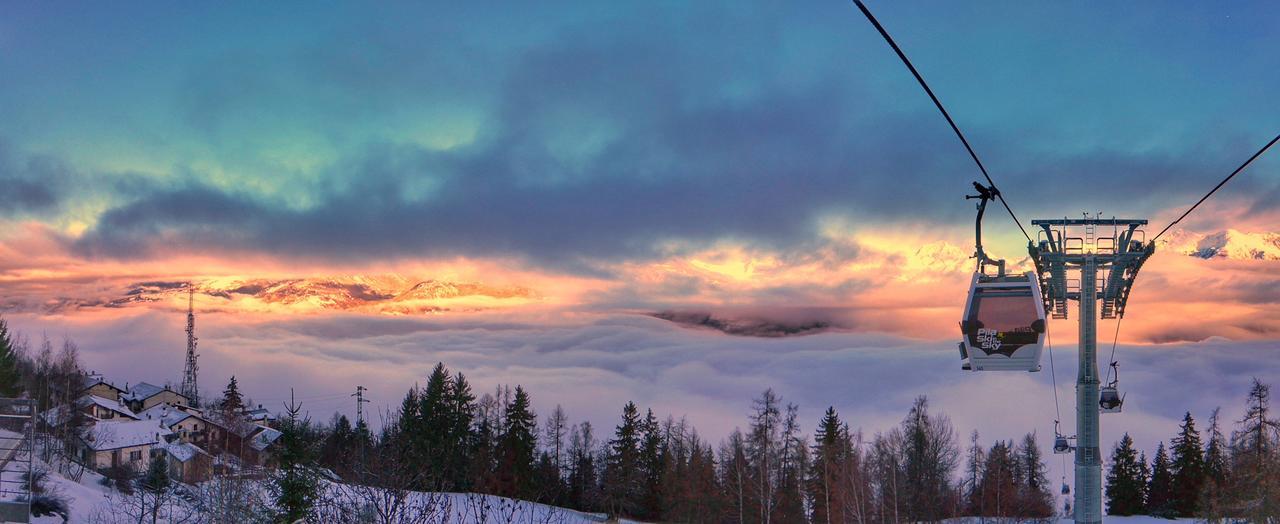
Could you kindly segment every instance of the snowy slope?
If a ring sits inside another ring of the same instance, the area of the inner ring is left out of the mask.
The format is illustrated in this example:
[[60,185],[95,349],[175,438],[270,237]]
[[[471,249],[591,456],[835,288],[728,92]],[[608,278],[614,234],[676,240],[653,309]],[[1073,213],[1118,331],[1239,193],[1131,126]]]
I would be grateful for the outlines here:
[[[463,493],[419,493],[410,494],[409,500],[428,515],[427,521],[460,524],[503,524],[513,522],[536,524],[586,524],[606,522],[606,515],[580,512],[552,506],[490,495]],[[47,491],[69,502],[70,524],[87,524],[95,519],[121,517],[123,513],[113,508],[113,502],[111,489],[100,485],[101,476],[87,471],[78,483],[52,470],[47,464],[40,463],[36,465],[49,471],[45,484]],[[357,488],[339,484],[330,484],[333,495],[358,497]],[[63,522],[59,517],[39,517],[32,522],[43,524],[54,524]],[[163,514],[159,522],[167,522]],[[633,523],[623,519],[622,523]]]

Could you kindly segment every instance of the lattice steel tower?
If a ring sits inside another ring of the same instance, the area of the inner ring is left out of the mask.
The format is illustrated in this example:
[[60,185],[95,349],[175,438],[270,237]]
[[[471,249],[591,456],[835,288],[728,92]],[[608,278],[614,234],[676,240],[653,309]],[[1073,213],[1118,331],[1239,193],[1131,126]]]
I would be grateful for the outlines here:
[[[1154,252],[1154,242],[1147,242],[1140,227],[1148,224],[1146,219],[1103,219],[1087,216],[1082,219],[1033,220],[1032,224],[1041,228],[1038,241],[1029,246],[1029,253],[1036,266],[1046,310],[1056,319],[1067,319],[1068,313],[1067,300],[1079,301],[1079,365],[1076,389],[1077,407],[1077,444],[1074,450],[1074,521],[1078,523],[1101,523],[1103,510],[1101,498],[1102,486],[1099,438],[1099,413],[1119,411],[1119,404],[1110,409],[1100,404],[1100,384],[1097,361],[1097,323],[1099,316],[1104,319],[1118,319],[1122,317],[1135,278],[1142,265]],[[1102,388],[1112,396],[1116,396],[1115,381]],[[1079,270],[1079,280],[1067,278],[1068,270]],[[1098,228],[1111,229],[1110,237],[1100,234]]]
[[186,329],[187,339],[186,361],[184,375],[180,393],[188,397],[194,405],[199,405],[197,376],[198,372],[198,355],[196,351],[198,339],[195,335],[195,318],[193,304],[194,288],[189,286],[189,304]]

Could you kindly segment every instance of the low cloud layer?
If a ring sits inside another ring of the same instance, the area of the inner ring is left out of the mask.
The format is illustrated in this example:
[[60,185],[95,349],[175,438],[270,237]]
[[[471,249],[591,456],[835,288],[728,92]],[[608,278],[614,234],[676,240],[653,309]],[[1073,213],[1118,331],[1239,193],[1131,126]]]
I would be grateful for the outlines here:
[[[688,330],[658,319],[636,316],[591,315],[574,319],[494,315],[464,321],[336,315],[251,322],[225,313],[198,317],[203,389],[213,395],[234,373],[253,401],[277,408],[293,387],[313,418],[326,419],[334,410],[349,414],[355,409],[347,395],[357,384],[369,387],[375,414],[395,408],[406,389],[423,380],[438,360],[467,375],[479,392],[489,391],[498,384],[521,384],[530,390],[541,414],[560,403],[575,420],[589,420],[602,429],[612,427],[622,405],[630,399],[662,415],[685,416],[714,441],[746,421],[751,398],[769,386],[800,407],[806,433],[830,404],[854,425],[870,432],[887,429],[902,417],[915,395],[928,395],[935,407],[951,416],[962,436],[977,428],[987,441],[1036,430],[1047,447],[1056,418],[1050,369],[1055,369],[1065,432],[1073,428],[1074,347],[1059,343],[1042,373],[973,373],[960,371],[958,355],[949,340],[922,341],[872,334],[826,333],[796,338],[743,338],[708,330]],[[1150,452],[1158,440],[1171,438],[1184,411],[1189,410],[1203,422],[1214,407],[1223,407],[1223,420],[1238,420],[1251,376],[1280,385],[1280,364],[1272,356],[1275,342],[1234,342],[1218,339],[1192,344],[1120,345],[1121,386],[1128,393],[1124,414],[1104,416],[1104,447],[1128,430]],[[78,342],[87,365],[121,382],[179,380],[183,362],[182,314],[136,311],[131,314],[59,318],[9,317],[13,326],[28,335],[69,336]]]

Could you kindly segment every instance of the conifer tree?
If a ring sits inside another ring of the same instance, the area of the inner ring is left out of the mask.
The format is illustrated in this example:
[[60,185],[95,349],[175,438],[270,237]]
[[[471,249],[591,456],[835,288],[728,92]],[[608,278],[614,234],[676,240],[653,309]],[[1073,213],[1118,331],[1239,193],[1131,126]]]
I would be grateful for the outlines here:
[[1150,477],[1147,490],[1147,514],[1155,516],[1170,517],[1174,516],[1173,499],[1173,493],[1171,465],[1163,442],[1159,442],[1156,455],[1152,461]]
[[286,407],[287,416],[280,429],[280,451],[277,457],[279,466],[272,488],[278,514],[277,521],[294,522],[310,518],[317,500],[319,489],[319,480],[314,468],[315,461],[314,452],[307,438],[309,421],[300,417],[301,405],[292,401]]
[[638,410],[634,403],[629,402],[624,406],[622,420],[615,430],[615,436],[609,443],[609,450],[606,462],[602,489],[609,512],[621,515],[634,515],[639,508],[641,481],[639,458],[639,448],[642,422],[639,417]]
[[1199,434],[1195,427],[1194,420],[1191,414],[1187,412],[1181,425],[1179,435],[1172,440],[1172,456],[1170,468],[1172,483],[1172,508],[1178,517],[1196,517],[1200,497],[1205,478],[1204,452]]
[[500,489],[498,494],[506,496],[531,500],[538,498],[537,487],[534,483],[534,474],[536,443],[536,416],[531,407],[530,397],[521,386],[516,386],[514,395],[504,411],[504,425],[499,446],[499,461],[498,477]]
[[449,450],[446,444],[451,427],[449,410],[446,403],[451,378],[449,373],[442,363],[437,363],[429,376],[425,387],[419,392],[417,412],[418,419],[415,430],[410,436],[413,452],[424,471],[426,482],[422,489],[430,491],[447,490],[445,477],[446,457]]
[[1219,418],[1220,408],[1214,408],[1210,420],[1210,426],[1208,430],[1208,441],[1206,445],[1204,458],[1206,481],[1221,486],[1225,483],[1229,466],[1228,461],[1228,444],[1220,428]]
[[18,397],[22,390],[21,377],[19,373],[17,353],[6,321],[0,317],[0,397]]
[[848,478],[852,472],[849,463],[853,458],[852,449],[847,427],[839,418],[833,407],[828,407],[815,432],[812,456],[806,487],[811,522],[824,524],[849,521],[855,512],[845,504],[851,499],[852,494],[848,493],[852,478]]
[[1145,503],[1146,479],[1143,473],[1144,466],[1139,460],[1132,438],[1126,432],[1111,454],[1109,470],[1106,477],[1106,504],[1108,515],[1125,516],[1145,513]]
[[463,373],[457,372],[446,392],[445,407],[447,414],[447,424],[445,432],[445,441],[447,449],[444,467],[445,481],[449,489],[456,491],[470,491],[470,480],[468,458],[473,439],[472,428],[475,417],[475,397],[468,382]]
[[243,397],[239,389],[236,377],[233,375],[223,393],[223,397],[218,407],[225,413],[232,414],[237,414],[243,411],[244,406],[243,401]]
[[664,462],[663,437],[661,428],[652,410],[649,409],[640,427],[641,439],[638,450],[641,483],[640,510],[637,516],[644,519],[655,520],[662,520],[663,514],[664,502],[661,491]]

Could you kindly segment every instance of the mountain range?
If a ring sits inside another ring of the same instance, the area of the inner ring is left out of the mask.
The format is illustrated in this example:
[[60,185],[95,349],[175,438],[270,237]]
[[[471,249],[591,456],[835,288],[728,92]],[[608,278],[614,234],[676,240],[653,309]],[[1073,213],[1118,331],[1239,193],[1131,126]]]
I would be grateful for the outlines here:
[[429,279],[421,280],[398,275],[357,275],[270,279],[210,279],[199,281],[148,281],[129,284],[120,298],[100,303],[83,303],[82,306],[124,307],[132,304],[174,299],[192,289],[198,294],[253,306],[286,306],[292,309],[315,310],[357,310],[393,314],[409,314],[457,310],[487,309],[511,301],[535,300],[539,296],[531,289],[519,286],[493,286],[480,283]]

